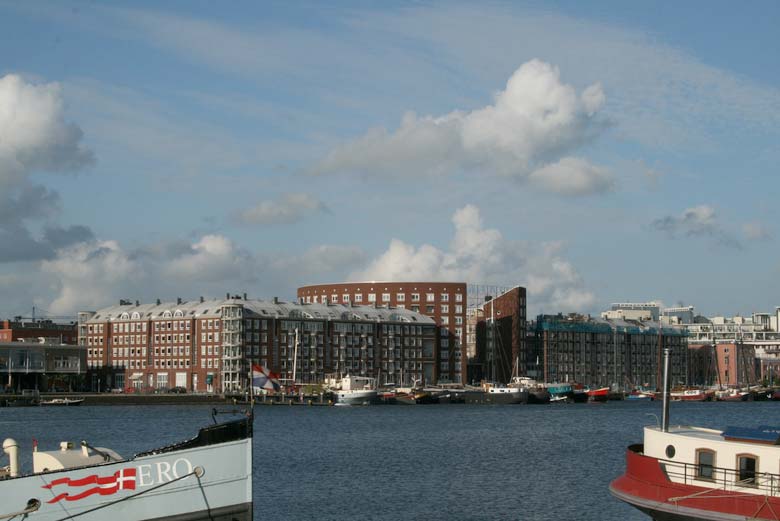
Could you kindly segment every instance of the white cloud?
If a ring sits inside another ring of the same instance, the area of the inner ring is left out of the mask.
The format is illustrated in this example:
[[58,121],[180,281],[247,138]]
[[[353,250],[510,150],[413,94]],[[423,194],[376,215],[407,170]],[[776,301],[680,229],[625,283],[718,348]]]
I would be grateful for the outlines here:
[[239,278],[247,279],[253,267],[253,260],[251,254],[236,247],[231,240],[221,235],[212,234],[204,236],[192,245],[189,251],[183,253],[167,262],[162,271],[166,276],[181,280],[191,280],[196,278],[205,281],[224,281]]
[[[294,299],[294,288],[305,280],[331,276],[335,280],[344,277],[345,272],[366,259],[360,247],[321,245],[299,254],[251,253],[224,236],[213,234],[203,236],[190,244],[166,243],[131,251],[124,250],[117,241],[87,241],[58,250],[54,259],[41,262],[39,276],[29,276],[30,280],[45,279],[49,288],[36,287],[34,301],[53,314],[72,314],[80,310],[96,309],[125,298],[148,302],[154,299],[192,298],[202,295],[220,298],[226,293],[247,292],[257,298],[267,298],[273,295]],[[15,279],[4,280],[0,272],[0,296],[6,286],[11,287]]]
[[303,193],[289,193],[283,195],[279,201],[268,200],[262,201],[254,206],[240,211],[235,217],[238,222],[249,225],[260,224],[289,224],[298,222],[311,215],[329,211],[322,201],[311,195]]
[[36,170],[51,171],[70,171],[79,169],[90,164],[94,159],[92,153],[80,145],[82,131],[75,125],[65,121],[60,85],[53,83],[38,85],[27,82],[18,75],[10,74],[0,78],[0,134],[3,138],[0,142],[0,184],[19,180],[19,176],[25,176]]
[[[61,89],[57,83],[34,84],[17,75],[11,74],[0,77],[0,242],[6,245],[0,253],[0,262],[50,258],[56,248],[93,236],[90,229],[80,226],[65,229],[58,225],[47,224],[61,212],[59,194],[31,180],[31,176],[37,172],[71,172],[86,167],[94,161],[93,153],[81,145],[82,131],[78,126],[65,120]],[[31,220],[42,220],[47,223],[40,237],[35,237],[26,224]]]
[[542,310],[568,311],[583,310],[594,303],[594,295],[585,289],[582,279],[571,263],[561,256],[563,245],[555,242],[534,244],[505,240],[499,230],[484,227],[478,208],[472,205],[468,205],[455,212],[452,218],[455,232],[448,251],[443,251],[431,245],[426,244],[416,247],[398,239],[393,239],[384,253],[370,262],[366,269],[353,272],[349,280],[390,280],[409,281],[413,280],[460,281],[508,286],[521,285],[528,289],[530,314]]
[[56,258],[42,262],[40,271],[52,277],[57,294],[48,307],[49,311],[54,314],[74,313],[79,310],[89,310],[108,303],[121,297],[136,284],[144,280],[147,275],[138,262],[131,259],[116,241],[95,241],[82,243],[58,251]]
[[607,192],[613,189],[615,182],[611,173],[605,168],[592,165],[582,158],[566,157],[555,163],[546,165],[530,174],[529,181],[533,184],[543,188],[548,191],[565,195],[575,196]]
[[[528,177],[531,172],[560,159],[562,155],[595,138],[605,126],[596,116],[604,103],[604,95],[599,84],[591,85],[579,96],[572,86],[562,83],[558,68],[538,60],[532,60],[522,65],[508,80],[505,90],[496,95],[494,104],[469,112],[456,111],[439,117],[429,116],[419,117],[412,113],[405,114],[397,131],[391,132],[381,128],[373,129],[362,137],[336,147],[311,170],[316,173],[356,172],[366,175],[382,174],[389,175],[447,174],[455,170],[489,172],[521,179]],[[567,159],[555,167],[556,181],[537,183],[544,189],[574,195],[604,190],[611,182],[611,175],[607,170],[591,166],[583,159]],[[541,172],[542,180],[554,174]],[[577,179],[562,180],[575,174]]]

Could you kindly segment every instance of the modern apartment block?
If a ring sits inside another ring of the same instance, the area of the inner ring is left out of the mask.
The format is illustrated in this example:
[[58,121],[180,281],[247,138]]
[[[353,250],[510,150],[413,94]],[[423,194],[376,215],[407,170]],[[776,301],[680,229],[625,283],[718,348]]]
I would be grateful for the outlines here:
[[132,303],[128,301],[96,311],[82,312],[78,315],[79,342],[87,348],[87,364],[92,373],[93,387],[132,388],[165,388],[180,386],[192,391],[220,392],[243,391],[250,364],[259,363],[280,374],[287,383],[322,383],[327,376],[353,374],[376,377],[383,383],[435,382],[438,378],[437,367],[441,339],[440,330],[432,319],[407,309],[396,309],[324,303],[308,304],[253,300],[237,297],[221,300],[181,301],[151,304]]
[[366,305],[396,309],[406,309],[430,317],[436,325],[441,326],[443,335],[441,342],[437,370],[437,380],[461,383],[466,383],[466,337],[467,285],[463,283],[421,282],[373,282],[351,282],[332,284],[309,285],[298,288],[297,295],[300,302],[307,304],[323,303],[349,305]]
[[633,302],[613,303],[608,311],[602,312],[601,317],[610,320],[620,319],[627,320],[659,321],[660,313],[660,306],[657,302],[653,302],[639,303]]
[[596,386],[610,386],[624,388],[637,385],[648,385],[661,388],[661,347],[666,346],[671,347],[671,377],[673,385],[686,383],[688,368],[686,333],[684,328],[669,326],[659,327],[658,322],[647,322],[597,319],[580,315],[539,315],[535,326],[541,352],[543,377],[546,382],[576,382]]
[[36,320],[26,321],[20,317],[13,320],[4,320],[0,321],[0,342],[7,342],[24,341],[44,339],[49,342],[55,342],[61,344],[76,344],[78,336],[75,323],[70,323],[66,324],[54,322],[50,320]]

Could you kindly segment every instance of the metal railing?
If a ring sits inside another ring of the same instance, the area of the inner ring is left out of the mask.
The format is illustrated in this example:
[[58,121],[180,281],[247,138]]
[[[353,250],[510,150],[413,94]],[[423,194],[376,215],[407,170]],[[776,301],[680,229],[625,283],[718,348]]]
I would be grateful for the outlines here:
[[773,496],[780,496],[780,475],[776,474],[743,470],[742,471],[721,467],[691,463],[685,463],[659,459],[663,471],[672,481],[687,484],[710,487],[714,489]]

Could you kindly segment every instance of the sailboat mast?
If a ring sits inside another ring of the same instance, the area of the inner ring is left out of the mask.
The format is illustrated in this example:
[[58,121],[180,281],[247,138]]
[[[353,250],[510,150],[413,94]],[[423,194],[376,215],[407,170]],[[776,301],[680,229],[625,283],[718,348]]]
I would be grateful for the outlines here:
[[490,301],[491,307],[491,381],[496,383],[496,337],[495,330],[494,307],[494,301],[492,300]]
[[299,334],[299,330],[296,326],[295,330],[294,345],[293,373],[292,375],[293,385],[296,385],[297,380],[296,375],[297,377],[297,364],[298,352]]

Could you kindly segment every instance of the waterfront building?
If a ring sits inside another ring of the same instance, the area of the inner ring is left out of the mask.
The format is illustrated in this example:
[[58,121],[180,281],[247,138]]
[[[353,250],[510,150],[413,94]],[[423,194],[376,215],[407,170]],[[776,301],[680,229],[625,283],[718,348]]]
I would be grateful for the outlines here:
[[79,313],[79,342],[87,348],[87,365],[92,370],[92,386],[133,389],[183,387],[191,391],[232,392],[244,390],[249,364],[258,363],[277,373],[288,383],[320,384],[329,375],[349,374],[375,377],[383,384],[435,383],[439,377],[437,370],[442,344],[448,337],[448,330],[438,327],[432,319],[409,309],[324,303],[294,303],[254,300],[229,296],[223,300],[180,301],[151,304],[125,302],[99,310]]
[[476,328],[477,350],[477,358],[480,362],[483,372],[482,378],[497,382],[508,383],[513,375],[518,376],[527,376],[528,355],[526,345],[526,288],[517,286],[495,297],[486,297],[486,301],[481,305]]
[[311,285],[303,286],[297,289],[297,298],[306,304],[321,304],[364,305],[406,309],[429,317],[442,329],[441,350],[437,370],[438,380],[444,382],[462,383],[466,382],[464,361],[468,360],[466,341],[466,315],[468,299],[467,284],[458,282],[407,282],[369,281]]
[[0,378],[3,382],[0,386],[9,390],[35,389],[54,390],[59,384],[60,390],[70,390],[76,387],[78,383],[74,378],[85,373],[87,368],[86,357],[86,351],[83,347],[57,343],[49,341],[31,342],[28,338],[26,341],[6,342],[0,342]]
[[48,339],[55,343],[73,345],[77,343],[78,336],[75,322],[65,323],[58,323],[48,319],[30,320],[25,320],[21,317],[17,317],[12,320],[4,320],[0,321],[0,342],[13,342],[28,339],[33,339],[37,340],[41,338]]
[[685,328],[662,326],[657,322],[599,319],[576,314],[566,315],[538,315],[535,326],[535,330],[541,352],[543,380],[547,382],[577,382],[597,387],[607,386],[624,389],[639,385],[661,386],[661,356],[662,346],[670,346],[672,351],[671,377],[673,384],[685,384],[687,374],[687,352],[686,333]]

